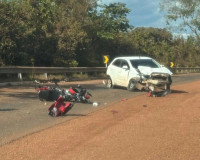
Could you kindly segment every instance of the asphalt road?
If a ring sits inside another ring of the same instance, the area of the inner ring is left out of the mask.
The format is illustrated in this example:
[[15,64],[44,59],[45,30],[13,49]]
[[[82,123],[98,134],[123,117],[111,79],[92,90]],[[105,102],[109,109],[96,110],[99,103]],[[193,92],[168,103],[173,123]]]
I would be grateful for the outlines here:
[[[62,123],[80,116],[87,116],[87,114],[106,107],[110,104],[114,102],[119,101],[142,94],[147,94],[143,92],[132,92],[128,91],[124,88],[110,89],[105,88],[105,87],[100,79],[99,81],[81,82],[83,87],[87,88],[91,92],[93,96],[91,100],[92,102],[97,101],[99,104],[99,106],[95,107],[91,104],[86,104],[76,103],[72,109],[63,117],[51,118],[53,117],[48,116],[48,108],[53,102],[48,102],[45,104],[44,102],[40,102],[35,91],[33,86],[17,86],[1,87],[0,90],[0,145],[2,145],[10,142],[24,136],[56,125],[57,124]],[[186,75],[177,75],[173,77],[173,83],[172,85],[194,81],[200,79],[200,74],[190,74]],[[76,84],[70,83],[66,83],[62,86],[67,88],[70,86]]]

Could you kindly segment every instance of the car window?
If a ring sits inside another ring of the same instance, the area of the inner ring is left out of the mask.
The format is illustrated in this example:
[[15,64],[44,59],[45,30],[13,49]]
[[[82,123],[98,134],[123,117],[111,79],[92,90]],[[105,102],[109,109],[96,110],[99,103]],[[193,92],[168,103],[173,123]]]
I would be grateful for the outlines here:
[[152,59],[133,59],[135,60],[131,60],[131,63],[134,68],[138,68],[138,66],[143,66],[153,68],[159,68],[159,65],[155,63]]
[[121,65],[121,67],[126,66],[129,68],[130,68],[127,61],[126,60],[122,60]]
[[121,61],[122,60],[118,59],[114,61],[113,64],[114,65],[118,67],[121,67]]

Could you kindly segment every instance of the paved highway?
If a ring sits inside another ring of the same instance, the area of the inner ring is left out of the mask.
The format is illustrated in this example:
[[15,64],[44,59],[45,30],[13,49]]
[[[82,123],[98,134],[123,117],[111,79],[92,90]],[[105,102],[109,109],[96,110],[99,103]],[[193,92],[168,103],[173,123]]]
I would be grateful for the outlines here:
[[[48,116],[48,108],[52,102],[48,102],[45,104],[44,102],[40,102],[35,91],[33,86],[17,86],[1,87],[0,90],[0,145],[4,144],[24,136],[53,126],[81,116],[87,116],[87,114],[106,107],[110,105],[111,103],[115,103],[124,99],[128,99],[137,95],[146,94],[145,92],[130,92],[123,88],[111,89],[106,89],[101,80],[96,81],[79,82],[82,86],[88,89],[93,95],[91,101],[97,101],[100,105],[97,107],[92,106],[92,104],[86,104],[76,103],[72,109],[63,117],[51,118],[53,117]],[[200,74],[188,74],[186,75],[175,75],[173,78],[172,91],[173,89],[173,85],[194,81],[200,79]],[[61,84],[67,88],[70,86],[75,85],[75,83],[67,83]]]

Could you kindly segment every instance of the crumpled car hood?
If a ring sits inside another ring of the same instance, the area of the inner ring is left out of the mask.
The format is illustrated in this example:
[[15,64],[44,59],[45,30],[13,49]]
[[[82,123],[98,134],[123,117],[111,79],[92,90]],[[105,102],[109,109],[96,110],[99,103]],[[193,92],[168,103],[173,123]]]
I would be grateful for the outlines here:
[[152,75],[150,74],[155,72],[160,73],[166,73],[172,75],[173,74],[170,70],[165,67],[156,68],[152,68],[144,66],[139,66],[138,68],[142,74],[147,75]]

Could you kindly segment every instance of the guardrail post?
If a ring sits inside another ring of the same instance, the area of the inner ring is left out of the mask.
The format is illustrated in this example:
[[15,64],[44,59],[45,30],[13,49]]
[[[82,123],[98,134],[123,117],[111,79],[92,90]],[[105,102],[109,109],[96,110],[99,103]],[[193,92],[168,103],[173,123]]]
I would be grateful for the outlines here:
[[18,77],[21,81],[22,79],[22,74],[20,73],[18,73]]
[[44,73],[45,79],[48,80],[48,74],[46,73]]

